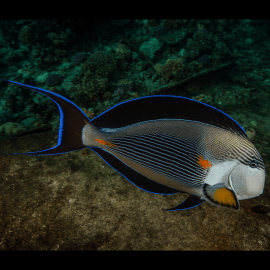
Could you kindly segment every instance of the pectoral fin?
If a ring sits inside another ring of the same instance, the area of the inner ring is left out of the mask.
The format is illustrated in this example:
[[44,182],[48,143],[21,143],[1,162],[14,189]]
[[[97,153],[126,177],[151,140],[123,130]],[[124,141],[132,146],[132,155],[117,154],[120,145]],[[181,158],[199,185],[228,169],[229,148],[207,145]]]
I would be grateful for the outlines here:
[[203,187],[203,191],[205,195],[210,201],[211,202],[217,205],[227,208],[235,210],[239,210],[240,206],[237,198],[234,191],[230,189],[229,189],[223,184],[217,184],[213,186],[206,184]]
[[194,195],[190,195],[185,201],[178,205],[173,208],[169,209],[162,209],[164,210],[171,211],[180,210],[184,210],[188,209],[193,208],[205,202],[205,200],[200,198],[200,197]]

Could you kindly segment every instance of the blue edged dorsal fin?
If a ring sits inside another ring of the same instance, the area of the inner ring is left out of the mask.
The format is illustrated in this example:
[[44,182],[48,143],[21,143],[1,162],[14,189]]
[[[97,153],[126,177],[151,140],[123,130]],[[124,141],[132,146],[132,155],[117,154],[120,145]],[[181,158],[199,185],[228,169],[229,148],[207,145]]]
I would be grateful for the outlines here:
[[60,122],[58,138],[58,143],[55,147],[41,151],[34,152],[18,153],[11,153],[14,154],[19,154],[31,156],[52,155],[60,154],[81,149],[86,147],[82,142],[82,130],[84,126],[90,122],[90,120],[80,108],[75,104],[66,98],[60,95],[50,91],[40,88],[35,87],[12,81],[3,79],[0,78],[0,80],[15,84],[34,91],[44,95],[53,100],[57,105],[59,109],[60,113]]
[[123,102],[109,109],[98,116],[90,122],[99,128],[117,128],[145,121],[161,119],[182,119],[191,121],[195,121],[211,125],[230,131],[246,138],[248,138],[243,128],[233,119],[228,115],[220,110],[213,107],[207,104],[191,99],[185,97],[168,95],[153,95],[139,98]]
[[210,202],[216,205],[229,209],[234,210],[238,210],[240,209],[240,205],[234,191],[230,189],[229,190],[227,186],[221,183],[213,186],[206,184],[204,184],[203,188],[203,192],[206,197],[210,200]]
[[173,208],[169,209],[164,209],[162,210],[173,211],[180,210],[184,210],[196,207],[205,202],[205,200],[195,195],[190,195],[185,201],[178,205]]

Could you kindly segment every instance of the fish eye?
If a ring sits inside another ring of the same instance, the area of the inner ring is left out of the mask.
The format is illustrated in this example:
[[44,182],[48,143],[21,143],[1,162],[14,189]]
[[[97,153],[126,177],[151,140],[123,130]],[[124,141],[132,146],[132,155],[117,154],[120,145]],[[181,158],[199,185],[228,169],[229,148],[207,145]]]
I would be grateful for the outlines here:
[[249,167],[253,168],[257,168],[258,166],[258,161],[255,159],[251,161]]

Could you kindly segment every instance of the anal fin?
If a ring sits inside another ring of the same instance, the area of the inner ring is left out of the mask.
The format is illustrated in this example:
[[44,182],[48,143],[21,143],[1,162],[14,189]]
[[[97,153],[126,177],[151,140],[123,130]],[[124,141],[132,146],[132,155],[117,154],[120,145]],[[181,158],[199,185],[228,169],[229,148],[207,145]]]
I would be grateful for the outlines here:
[[193,208],[205,202],[205,200],[200,198],[200,197],[194,195],[190,195],[185,201],[178,205],[173,208],[169,209],[164,209],[162,210],[173,211],[180,210],[184,210],[188,209]]

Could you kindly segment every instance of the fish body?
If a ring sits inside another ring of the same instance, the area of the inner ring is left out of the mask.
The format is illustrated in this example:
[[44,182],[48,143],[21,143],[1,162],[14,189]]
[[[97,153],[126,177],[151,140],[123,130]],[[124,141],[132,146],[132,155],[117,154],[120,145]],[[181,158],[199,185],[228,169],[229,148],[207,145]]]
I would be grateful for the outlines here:
[[201,204],[206,201],[219,207],[234,210],[240,210],[239,201],[259,196],[263,192],[265,180],[265,168],[263,160],[253,143],[249,140],[243,128],[233,119],[223,112],[209,105],[184,97],[164,95],[139,98],[118,104],[91,120],[86,115],[77,105],[64,97],[50,91],[11,81],[4,80],[43,94],[50,98],[58,105],[60,112],[60,123],[58,143],[55,147],[43,151],[23,153],[25,155],[41,155],[60,154],[88,147],[99,155],[104,161],[128,180],[145,191],[167,195],[182,192],[191,194],[184,202],[177,206],[168,210],[182,210],[192,208]]

